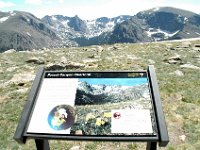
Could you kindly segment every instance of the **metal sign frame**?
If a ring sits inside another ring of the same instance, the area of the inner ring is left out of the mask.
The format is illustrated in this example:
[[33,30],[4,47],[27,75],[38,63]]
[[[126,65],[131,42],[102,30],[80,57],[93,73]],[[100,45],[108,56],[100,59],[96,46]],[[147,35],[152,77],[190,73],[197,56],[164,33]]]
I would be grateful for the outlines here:
[[[153,149],[155,150],[157,147],[157,143],[159,143],[159,146],[165,147],[168,144],[169,140],[168,133],[162,108],[158,86],[154,66],[150,65],[147,70],[143,71],[135,71],[138,73],[147,73],[149,81],[150,90],[153,103],[153,109],[155,114],[155,118],[157,129],[157,135],[151,136],[146,135],[140,136],[131,136],[127,137],[123,136],[80,136],[53,134],[39,134],[27,133],[27,125],[30,119],[32,113],[34,109],[34,105],[38,95],[42,80],[43,80],[45,72],[45,68],[40,68],[37,73],[30,92],[29,95],[28,100],[24,108],[22,115],[15,133],[14,138],[17,142],[22,143],[26,143],[27,138],[31,138],[35,139],[35,141],[37,149],[50,149],[49,146],[48,140],[52,139],[73,140],[88,140],[93,141],[91,140],[110,141],[128,141],[143,142],[147,142],[147,150]],[[134,72],[132,71],[126,71],[129,72]],[[84,73],[82,72],[77,72],[80,73]],[[116,70],[115,73],[117,73]],[[65,72],[67,71],[62,71]]]

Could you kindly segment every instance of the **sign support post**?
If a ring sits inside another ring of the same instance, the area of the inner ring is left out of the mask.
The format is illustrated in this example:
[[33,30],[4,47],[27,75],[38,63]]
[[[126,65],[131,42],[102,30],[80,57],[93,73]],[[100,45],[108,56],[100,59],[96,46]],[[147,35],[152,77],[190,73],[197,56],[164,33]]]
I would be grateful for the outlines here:
[[154,67],[150,65],[147,70],[137,71],[127,71],[91,72],[47,71],[43,68],[39,68],[31,89],[27,103],[24,108],[21,119],[15,133],[14,138],[17,142],[26,144],[26,138],[31,138],[35,140],[36,148],[39,150],[50,150],[50,148],[48,140],[52,139],[59,140],[88,140],[92,141],[96,140],[101,141],[116,141],[147,142],[146,150],[156,150],[158,145],[164,147],[168,144],[169,140],[168,134],[163,111]]
[[35,145],[36,143],[37,150],[50,150],[49,144],[48,140],[39,139],[35,139]]
[[146,150],[157,150],[157,142],[147,142]]

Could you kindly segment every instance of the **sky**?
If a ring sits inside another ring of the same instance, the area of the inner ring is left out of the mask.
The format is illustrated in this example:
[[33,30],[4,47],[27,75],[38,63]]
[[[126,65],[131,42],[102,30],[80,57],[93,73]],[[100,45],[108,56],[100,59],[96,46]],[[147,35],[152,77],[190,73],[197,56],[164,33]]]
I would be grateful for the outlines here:
[[103,85],[101,84],[108,85],[117,85],[128,86],[132,86],[140,84],[146,84],[147,82],[147,78],[122,78],[124,79],[120,78],[101,78],[103,79],[97,78],[80,78],[79,80],[83,82],[85,81],[86,82],[90,84],[97,85]]
[[95,19],[101,17],[116,17],[120,15],[134,15],[140,11],[150,9],[156,7],[168,6],[173,7],[189,10],[194,12],[200,14],[200,0],[0,0],[0,11],[6,12],[15,10],[26,11],[31,13],[40,18],[44,17],[46,15],[56,15],[58,14],[70,17],[77,15],[82,19],[86,20],[90,20]]

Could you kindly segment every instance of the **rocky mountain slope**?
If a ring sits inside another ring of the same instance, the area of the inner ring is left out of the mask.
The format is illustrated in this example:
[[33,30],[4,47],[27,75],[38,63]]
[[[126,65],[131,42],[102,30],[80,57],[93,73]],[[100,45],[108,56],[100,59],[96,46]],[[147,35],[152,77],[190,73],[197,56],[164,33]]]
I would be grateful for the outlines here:
[[26,12],[16,11],[12,11],[14,12],[10,12],[6,13],[0,12],[0,52],[3,51],[10,49],[22,50],[39,49],[45,47],[55,47],[59,45],[59,38],[53,30],[46,26],[42,21],[31,14]]
[[79,82],[78,89],[77,88],[76,98],[77,96],[75,103],[78,105],[96,104],[113,103],[117,103],[125,101],[137,100],[143,98],[147,98],[144,96],[148,95],[148,89],[147,85],[143,84],[134,86],[123,86],[117,85],[113,86],[109,85],[93,85],[89,84],[86,82]]
[[193,38],[200,37],[200,15],[189,11],[168,7],[160,7],[140,12],[133,16],[120,16],[112,18],[103,17],[93,20],[83,20],[77,16],[72,17],[62,16],[63,15],[46,16],[40,20],[30,13],[15,11],[6,13],[0,12],[0,51],[4,51],[9,49],[24,50],[37,49],[45,47],[49,48],[52,47],[86,46],[95,45],[121,43],[128,43],[147,42],[168,40]]
[[115,27],[113,32],[112,33],[110,40],[111,43],[122,42],[139,42],[158,41],[176,39],[184,39],[191,38],[200,37],[200,15],[194,13],[189,11],[174,8],[168,7],[158,7],[160,8],[155,8],[145,11],[140,12],[138,13],[129,20],[120,24],[116,26]]
[[[77,16],[71,17],[64,16],[60,15],[54,15],[52,16],[46,16],[42,18],[42,21],[56,31],[57,35],[61,38],[66,45],[66,46],[77,45],[92,45],[97,44],[94,42],[97,42],[99,36],[111,31],[114,29],[115,25],[127,20],[132,16],[120,16],[112,18],[103,17],[92,20],[83,20]],[[91,43],[92,44],[87,44],[87,43]],[[96,41],[94,40],[96,37]]]

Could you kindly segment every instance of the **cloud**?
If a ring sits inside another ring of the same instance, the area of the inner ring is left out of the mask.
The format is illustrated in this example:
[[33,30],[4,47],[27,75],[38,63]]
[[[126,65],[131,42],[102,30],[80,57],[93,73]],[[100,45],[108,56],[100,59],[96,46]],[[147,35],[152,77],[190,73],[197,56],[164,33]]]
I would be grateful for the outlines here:
[[37,5],[41,5],[42,4],[42,0],[25,0],[25,4],[30,4]]
[[64,0],[58,0],[59,3],[64,3]]
[[10,7],[15,6],[15,4],[11,2],[8,2],[0,1],[0,8]]

